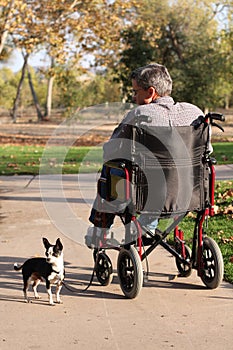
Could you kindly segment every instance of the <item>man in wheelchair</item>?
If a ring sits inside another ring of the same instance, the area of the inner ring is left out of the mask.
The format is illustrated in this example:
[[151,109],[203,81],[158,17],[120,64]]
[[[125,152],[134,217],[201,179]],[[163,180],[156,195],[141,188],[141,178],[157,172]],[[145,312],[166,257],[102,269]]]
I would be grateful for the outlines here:
[[[181,102],[175,102],[171,96],[172,88],[172,79],[166,67],[155,63],[146,66],[137,68],[131,73],[133,97],[133,101],[138,105],[133,110],[129,111],[117,128],[114,130],[110,139],[103,147],[105,163],[114,160],[120,160],[124,159],[130,163],[132,160],[132,150],[135,146],[135,126],[141,125],[145,131],[143,134],[143,143],[144,147],[151,148],[150,130],[155,130],[159,127],[178,127],[194,125],[198,125],[199,120],[204,117],[203,112],[196,106],[189,103]],[[85,237],[87,247],[96,247],[96,237],[101,237],[104,233],[106,238],[110,240],[110,228],[113,223],[115,215],[115,209],[111,210],[111,204],[103,210],[99,198],[96,198],[91,213],[89,220],[93,225],[88,229],[88,233]],[[139,218],[139,222],[144,225],[149,225],[151,229],[156,228],[158,215],[153,215],[141,214]],[[123,171],[117,167],[111,170],[116,177],[124,176]],[[158,186],[161,179],[161,173],[157,176],[153,172],[152,178],[153,182],[157,182]],[[105,179],[107,170],[104,164],[100,179]],[[178,154],[183,152],[182,146],[171,144],[172,149],[178,147]],[[169,135],[161,136],[161,143],[169,141],[170,137]],[[137,144],[141,142],[139,136]],[[156,198],[160,202],[165,200]],[[149,135],[147,140],[145,140],[146,135]],[[156,138],[160,138],[159,134]],[[157,151],[153,149],[153,153]],[[156,197],[155,193],[152,197]],[[119,212],[122,209],[118,208]]]

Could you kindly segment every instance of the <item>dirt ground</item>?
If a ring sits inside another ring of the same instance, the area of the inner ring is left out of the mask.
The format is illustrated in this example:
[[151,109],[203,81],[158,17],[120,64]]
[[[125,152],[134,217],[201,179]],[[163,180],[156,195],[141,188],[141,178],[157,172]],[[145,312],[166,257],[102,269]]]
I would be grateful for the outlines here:
[[[78,121],[72,124],[66,123],[60,119],[53,118],[49,121],[45,121],[39,123],[34,120],[33,121],[29,118],[20,118],[14,125],[9,118],[5,119],[0,119],[0,144],[11,144],[28,145],[32,144],[37,145],[45,145],[52,138],[53,142],[60,143],[70,138],[74,146],[91,146],[98,145],[108,140],[114,128],[118,125],[119,121],[113,118],[110,120],[102,120]],[[228,141],[233,142],[233,113],[230,109],[229,113],[225,111],[225,122],[220,124],[224,127],[224,134],[218,128],[213,128],[212,141]]]
[[61,133],[60,128],[57,124],[47,122],[38,124],[36,123],[4,124],[0,125],[0,144],[28,145],[45,145],[52,137],[58,144],[69,138],[72,139],[73,146],[94,146],[102,143],[108,140],[116,124],[105,125],[99,128],[93,129],[93,125],[83,125],[79,126],[72,130],[71,134],[69,126],[65,132],[64,127]]

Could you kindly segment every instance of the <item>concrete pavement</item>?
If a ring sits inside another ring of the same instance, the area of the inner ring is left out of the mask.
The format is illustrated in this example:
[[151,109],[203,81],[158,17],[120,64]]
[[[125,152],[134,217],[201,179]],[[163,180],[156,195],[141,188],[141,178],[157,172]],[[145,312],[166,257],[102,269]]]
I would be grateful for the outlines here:
[[[117,252],[109,252],[114,268],[114,279],[110,286],[102,287],[96,280],[87,292],[82,292],[90,280],[93,264],[91,251],[82,244],[88,221],[88,216],[96,188],[96,174],[77,176],[57,176],[45,177],[40,181],[38,177],[33,179],[27,176],[0,178],[1,203],[0,260],[0,350],[16,349],[20,350],[37,349],[133,349],[193,349],[206,350],[232,349],[233,299],[233,285],[223,282],[217,290],[207,290],[194,270],[189,278],[175,278],[177,271],[174,260],[164,249],[158,247],[149,257],[150,275],[138,298],[129,301],[124,297],[120,288],[116,271]],[[65,246],[66,282],[80,292],[74,293],[62,288],[63,304],[52,307],[48,306],[44,283],[38,288],[43,299],[27,304],[23,303],[22,276],[13,270],[13,262],[22,263],[25,259],[34,256],[44,256],[41,238],[46,237],[53,242],[59,236]],[[217,166],[217,176],[225,177],[224,173]],[[227,166],[226,170],[233,176],[233,166]]]
[[219,165],[215,166],[217,179],[220,180],[224,180],[233,179],[233,164],[228,164],[224,165]]

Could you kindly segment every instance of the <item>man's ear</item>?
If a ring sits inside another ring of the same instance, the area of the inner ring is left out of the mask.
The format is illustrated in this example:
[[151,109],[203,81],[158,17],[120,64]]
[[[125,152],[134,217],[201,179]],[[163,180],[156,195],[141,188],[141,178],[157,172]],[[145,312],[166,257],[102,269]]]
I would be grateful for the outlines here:
[[159,96],[157,92],[154,87],[150,86],[152,87],[150,87],[147,89],[147,93],[148,97],[144,99],[145,104],[148,104],[152,102],[158,98]]
[[160,97],[155,88],[151,86],[152,87],[149,87],[148,91],[150,95],[150,97],[152,98],[152,102],[153,101],[159,97]]

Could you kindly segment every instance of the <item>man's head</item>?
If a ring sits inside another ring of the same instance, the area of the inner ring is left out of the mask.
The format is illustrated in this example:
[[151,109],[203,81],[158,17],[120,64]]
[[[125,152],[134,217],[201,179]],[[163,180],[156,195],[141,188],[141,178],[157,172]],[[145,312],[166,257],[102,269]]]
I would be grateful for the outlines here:
[[170,75],[166,67],[156,63],[154,64],[150,64],[146,66],[135,69],[131,74],[132,83],[134,95],[133,99],[138,105],[146,104],[150,103],[160,97],[167,96],[171,95],[172,87],[172,80]]

